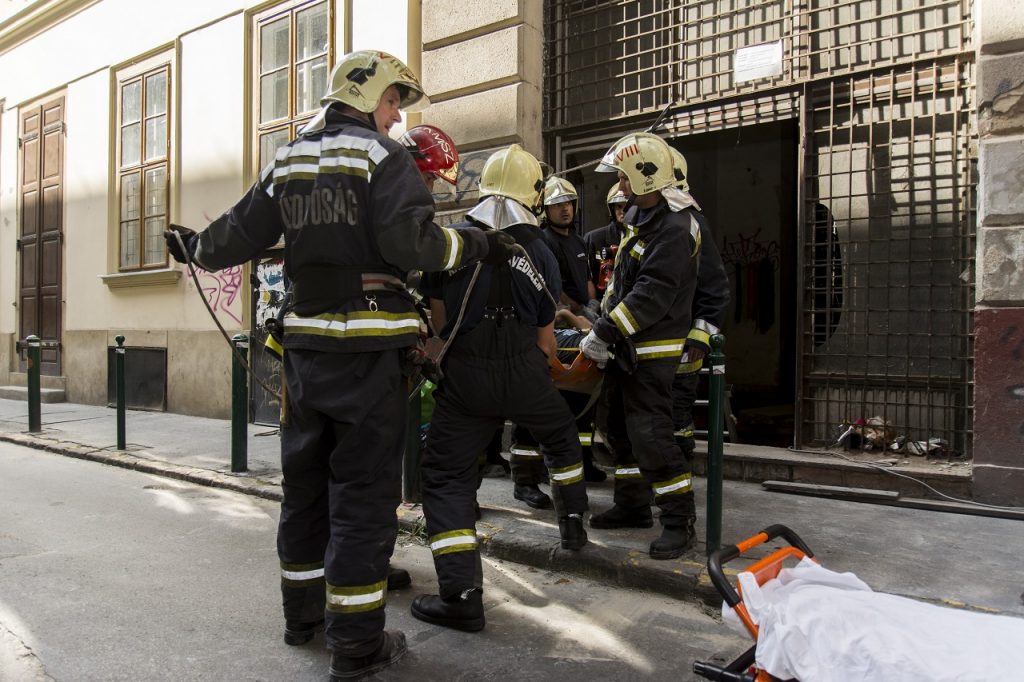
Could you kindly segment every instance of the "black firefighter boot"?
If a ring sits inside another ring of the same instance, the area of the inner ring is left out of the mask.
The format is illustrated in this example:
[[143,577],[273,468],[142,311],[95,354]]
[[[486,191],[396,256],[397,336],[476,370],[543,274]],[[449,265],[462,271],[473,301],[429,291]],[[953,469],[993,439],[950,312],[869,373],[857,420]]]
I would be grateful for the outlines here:
[[587,544],[588,538],[583,523],[582,514],[569,514],[558,519],[562,548],[577,551]]
[[660,560],[673,559],[681,556],[694,545],[695,539],[693,520],[692,519],[682,525],[664,526],[660,537],[652,542],[650,546],[650,558]]
[[333,652],[330,667],[330,682],[336,682],[357,679],[374,673],[397,662],[407,651],[406,636],[400,631],[384,631],[378,646],[371,654],[355,657],[343,655],[338,652]]
[[470,588],[448,599],[443,599],[438,595],[419,595],[413,602],[410,609],[413,616],[420,620],[433,624],[469,632],[481,631],[485,626],[485,621],[481,588]]
[[517,485],[514,486],[514,498],[524,502],[530,507],[536,509],[548,509],[552,507],[552,502],[550,497],[545,493],[539,489],[538,485],[534,484]]
[[591,528],[604,529],[635,528],[651,528],[653,524],[653,515],[649,506],[633,509],[614,505],[612,508],[600,514],[592,515],[590,519]]
[[400,590],[411,586],[411,576],[407,570],[400,568],[389,566],[387,577],[387,590]]

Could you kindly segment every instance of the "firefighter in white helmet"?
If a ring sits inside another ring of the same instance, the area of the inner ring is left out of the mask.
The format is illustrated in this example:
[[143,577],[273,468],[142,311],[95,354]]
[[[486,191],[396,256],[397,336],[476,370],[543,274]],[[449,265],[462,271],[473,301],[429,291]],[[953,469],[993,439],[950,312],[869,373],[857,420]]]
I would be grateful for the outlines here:
[[172,225],[184,236],[186,253],[169,232],[168,249],[181,263],[189,259],[209,272],[250,261],[284,237],[286,278],[292,283],[292,309],[283,317],[283,345],[288,417],[281,426],[283,493],[278,536],[286,643],[306,644],[321,627],[331,653],[330,680],[356,679],[392,664],[408,650],[402,632],[384,631],[387,572],[397,532],[396,508],[400,501],[404,436],[395,424],[406,424],[408,384],[403,360],[418,338],[420,320],[404,285],[407,270],[451,270],[482,258],[504,263],[511,254],[511,238],[477,229],[449,230],[433,224],[433,201],[409,152],[386,134],[401,118],[400,110],[426,101],[419,80],[399,59],[380,51],[360,51],[344,56],[333,71],[319,114],[289,143],[281,147],[244,198],[200,234]]
[[482,598],[482,570],[476,532],[474,503],[478,481],[477,457],[506,418],[528,429],[542,444],[556,506],[562,548],[578,551],[587,541],[582,516],[588,506],[575,419],[549,378],[549,359],[557,353],[553,329],[555,307],[543,289],[545,281],[553,297],[558,297],[560,280],[556,260],[541,238],[535,212],[540,209],[543,184],[539,161],[515,143],[491,155],[481,171],[480,202],[467,213],[467,222],[452,227],[458,233],[472,226],[511,235],[523,251],[502,264],[483,265],[473,285],[474,268],[426,275],[420,285],[421,294],[444,302],[447,323],[440,335],[452,343],[443,363],[444,376],[434,394],[435,406],[421,465],[424,513],[439,583],[439,594],[417,596],[411,607],[412,615],[429,623],[475,632],[485,626]]
[[[691,307],[697,280],[697,265],[700,247],[699,213],[681,204],[682,193],[674,187],[673,159],[668,145],[655,135],[637,132],[619,139],[606,154],[597,170],[617,172],[622,192],[634,195],[611,281],[602,303],[603,314],[580,345],[582,354],[607,366],[597,413],[597,423],[616,459],[614,507],[591,518],[592,528],[652,527],[654,521],[650,506],[651,493],[661,510],[662,534],[650,544],[650,556],[656,560],[680,557],[694,542],[695,507],[690,468],[673,436],[671,385],[683,353],[684,340],[691,326]],[[615,360],[609,363],[609,350],[614,349]]]

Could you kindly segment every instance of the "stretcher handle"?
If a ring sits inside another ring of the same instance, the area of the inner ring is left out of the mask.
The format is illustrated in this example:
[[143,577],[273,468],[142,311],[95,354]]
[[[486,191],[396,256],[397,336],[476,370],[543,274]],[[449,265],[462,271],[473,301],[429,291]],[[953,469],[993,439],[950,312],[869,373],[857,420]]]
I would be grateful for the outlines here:
[[708,559],[708,569],[711,580],[728,605],[734,608],[741,602],[741,598],[722,570],[722,565],[736,559],[742,554],[757,546],[780,537],[784,538],[790,545],[800,550],[808,557],[813,557],[814,553],[810,549],[797,534],[785,525],[775,524],[766,528],[759,533],[735,545],[725,546],[714,552]]

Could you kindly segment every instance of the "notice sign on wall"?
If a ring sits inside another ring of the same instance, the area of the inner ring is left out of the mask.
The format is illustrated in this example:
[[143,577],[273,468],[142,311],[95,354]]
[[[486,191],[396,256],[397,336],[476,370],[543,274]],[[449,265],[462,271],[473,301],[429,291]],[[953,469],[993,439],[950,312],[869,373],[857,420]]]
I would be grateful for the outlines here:
[[734,56],[734,82],[738,83],[763,78],[768,78],[781,75],[783,71],[783,50],[782,41],[757,45],[736,49]]

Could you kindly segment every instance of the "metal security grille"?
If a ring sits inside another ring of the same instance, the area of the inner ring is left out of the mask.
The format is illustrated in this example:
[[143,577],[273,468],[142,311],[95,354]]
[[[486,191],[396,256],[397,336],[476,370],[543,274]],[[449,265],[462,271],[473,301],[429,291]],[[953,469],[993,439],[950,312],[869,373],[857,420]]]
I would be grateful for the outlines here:
[[802,259],[803,299],[803,391],[796,422],[803,424],[803,442],[831,443],[838,424],[880,416],[895,434],[916,442],[940,437],[951,450],[969,455],[972,406],[972,310],[974,303],[974,244],[973,63],[954,58],[815,84],[807,90],[805,121],[805,191]]
[[[545,8],[545,129],[559,162],[595,155],[624,130],[641,128],[670,103],[674,106],[660,133],[675,138],[793,118],[799,120],[801,148],[796,288],[799,292],[795,441],[801,445],[828,444],[842,422],[880,417],[894,435],[917,441],[940,437],[951,451],[971,454],[976,149],[971,0],[547,0]],[[772,42],[782,43],[782,75],[745,82],[735,81],[737,49]]]
[[[971,31],[969,0],[547,0],[545,11],[545,130],[553,131],[657,112],[670,103],[689,107],[712,100],[875,68],[958,54],[967,48]],[[735,83],[734,75],[736,49],[781,40],[783,55],[782,74],[773,78]]]

